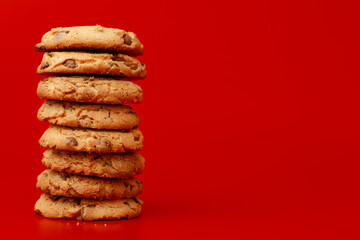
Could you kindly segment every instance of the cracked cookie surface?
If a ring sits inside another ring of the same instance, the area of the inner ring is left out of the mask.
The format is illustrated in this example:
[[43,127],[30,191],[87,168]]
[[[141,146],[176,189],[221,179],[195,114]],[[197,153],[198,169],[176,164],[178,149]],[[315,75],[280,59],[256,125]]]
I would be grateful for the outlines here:
[[40,139],[39,142],[42,147],[53,148],[59,150],[79,151],[103,153],[113,153],[134,152],[142,149],[143,136],[140,130],[136,128],[129,130],[101,130],[65,127],[63,126],[51,125],[44,133]]
[[102,220],[129,219],[140,215],[143,202],[140,198],[136,197],[126,199],[106,200],[100,200],[52,196],[48,195],[50,194],[43,193],[35,205],[34,210],[36,214],[49,218],[67,219],[87,221]]
[[95,75],[100,75],[122,77],[136,79],[141,79],[146,77],[146,65],[134,58],[123,54],[96,53],[76,52],[46,52],[43,56],[42,62],[37,69],[37,73],[45,75],[60,74],[72,74]]
[[52,124],[71,127],[77,127],[99,129],[131,129],[138,126],[139,122],[139,116],[133,111],[131,107],[122,105],[107,105],[83,103],[67,102],[50,100],[46,100],[39,110],[37,116],[40,121],[47,121]]
[[52,149],[48,149],[43,153],[42,164],[48,168],[60,172],[65,172],[73,174],[93,176],[108,178],[128,178],[142,173],[145,166],[145,160],[140,153],[135,152],[131,153],[115,154],[101,154],[80,152],[62,151]]
[[133,32],[129,32],[119,29],[103,27],[99,25],[94,26],[63,27],[61,27],[52,29],[43,35],[41,42],[35,46],[35,50],[43,52],[44,51],[67,50],[78,50],[91,51],[96,50],[106,52],[119,52],[135,56],[143,54],[143,46]]
[[129,81],[125,81],[94,77],[72,76],[65,76],[60,77],[48,77],[38,83],[37,94],[40,98],[67,101],[113,104],[141,103],[143,99],[143,93],[141,87],[138,85]]
[[85,176],[63,173],[48,169],[45,169],[38,177],[36,187],[45,193],[49,193],[50,195],[85,198],[96,199],[117,199],[134,197],[142,192],[142,183],[139,179],[131,177],[126,179],[111,178],[101,178],[89,176]]

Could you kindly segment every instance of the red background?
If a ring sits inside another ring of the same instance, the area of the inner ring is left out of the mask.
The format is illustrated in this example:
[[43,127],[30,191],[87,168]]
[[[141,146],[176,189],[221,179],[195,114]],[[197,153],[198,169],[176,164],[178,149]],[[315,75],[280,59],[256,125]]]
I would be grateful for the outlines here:
[[[356,229],[360,222],[359,174],[360,170],[359,57],[360,33],[359,6],[353,1],[336,0],[266,1],[187,1],[72,1],[15,0],[0,2],[1,90],[1,175],[0,226],[2,234],[14,237],[52,237],[63,239],[84,237],[96,239],[114,238],[201,239],[219,238],[268,239],[359,239],[360,235]],[[140,83],[144,90],[144,103],[134,107],[141,118],[140,128],[145,136],[143,154],[147,159],[145,172],[140,177],[144,183],[143,199],[145,203],[141,217],[127,221],[99,222],[85,222],[50,220],[33,214],[33,206],[41,192],[35,188],[36,177],[44,168],[40,162],[43,150],[37,142],[48,124],[37,121],[36,114],[42,102],[36,95],[37,82],[43,78],[34,73],[43,55],[32,50],[43,34],[53,27],[96,24],[124,29],[137,33],[145,48],[145,54],[141,59],[147,64],[148,78]]]

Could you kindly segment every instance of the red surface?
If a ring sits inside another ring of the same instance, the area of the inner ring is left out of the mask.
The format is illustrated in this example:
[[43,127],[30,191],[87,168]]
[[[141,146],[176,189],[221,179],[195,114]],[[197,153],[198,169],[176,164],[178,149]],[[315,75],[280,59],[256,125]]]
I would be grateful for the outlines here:
[[[122,2],[109,0],[105,2],[77,1],[14,1],[0,1],[1,90],[1,168],[0,233],[9,237],[38,238],[52,237],[64,239],[72,238],[105,239],[110,236],[121,239],[207,239],[223,237],[249,239],[359,239],[360,208],[359,179],[360,166],[359,61],[360,29],[359,8],[355,1],[318,1],[314,0],[296,1],[135,1]],[[140,83],[145,91],[144,104],[135,107],[141,118],[141,128],[145,136],[143,155],[147,158],[145,173],[140,177],[144,182],[144,192],[141,196],[145,201],[142,216],[137,219],[125,221],[82,223],[78,226],[76,221],[49,220],[35,215],[31,209],[41,192],[35,188],[36,176],[44,169],[40,162],[42,151],[37,142],[47,125],[36,120],[36,113],[42,102],[36,95],[37,82],[42,78],[34,73],[42,57],[32,49],[50,27],[94,24],[122,28],[136,32],[145,46],[145,55],[141,58],[147,65],[149,77]]]

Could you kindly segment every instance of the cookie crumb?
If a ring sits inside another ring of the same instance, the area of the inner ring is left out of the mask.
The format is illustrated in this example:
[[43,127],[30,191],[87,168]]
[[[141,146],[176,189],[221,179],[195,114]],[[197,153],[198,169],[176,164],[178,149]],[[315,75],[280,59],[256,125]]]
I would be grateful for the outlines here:
[[78,221],[76,225],[79,226],[80,225]]
[[107,225],[108,224],[104,224],[105,228]]

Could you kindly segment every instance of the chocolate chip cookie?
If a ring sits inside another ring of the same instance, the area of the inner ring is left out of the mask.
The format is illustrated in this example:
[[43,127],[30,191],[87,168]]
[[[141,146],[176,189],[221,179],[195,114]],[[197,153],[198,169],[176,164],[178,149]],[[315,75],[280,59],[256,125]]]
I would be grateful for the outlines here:
[[134,152],[142,149],[143,136],[140,130],[136,128],[129,130],[100,130],[90,129],[74,128],[52,125],[43,134],[39,141],[42,147],[53,148],[58,150],[81,151],[103,153],[113,153]]
[[71,74],[94,75],[100,75],[139,79],[146,77],[146,69],[145,64],[134,58],[123,54],[96,53],[76,52],[46,52],[43,56],[42,61],[37,70],[37,73],[45,75],[62,74]]
[[69,219],[86,221],[103,220],[128,219],[136,217],[140,215],[143,202],[140,198],[136,197],[127,199],[105,200],[101,200],[87,199],[53,196],[44,193],[36,203],[34,209],[36,214],[49,218]]
[[94,77],[74,76],[61,76],[57,77],[49,77],[38,83],[37,94],[40,98],[67,101],[113,104],[141,103],[143,99],[143,93],[141,87],[136,84],[129,81],[124,81]]
[[38,177],[36,187],[45,193],[49,193],[51,195],[71,197],[75,197],[97,199],[117,199],[134,197],[142,192],[142,182],[138,179],[132,177],[127,179],[109,178],[101,178],[89,176],[85,176],[77,175],[54,171],[55,170],[45,169]]
[[64,126],[100,129],[131,129],[138,126],[139,122],[139,116],[133,111],[131,107],[122,105],[112,105],[90,104],[49,100],[47,100],[40,108],[37,115],[39,120],[43,121],[47,121],[52,124]]
[[134,33],[125,31],[120,29],[110,28],[106,28],[99,25],[94,26],[86,26],[58,28],[54,28],[50,31],[44,34],[40,43],[35,46],[36,51],[75,50],[93,51],[96,50],[106,52],[119,52],[135,56],[143,54],[143,46]]
[[142,173],[145,166],[145,160],[138,152],[117,154],[103,154],[79,152],[63,151],[48,149],[43,153],[42,164],[50,169],[61,172],[65,172],[73,174],[93,176],[108,178],[128,178]]

